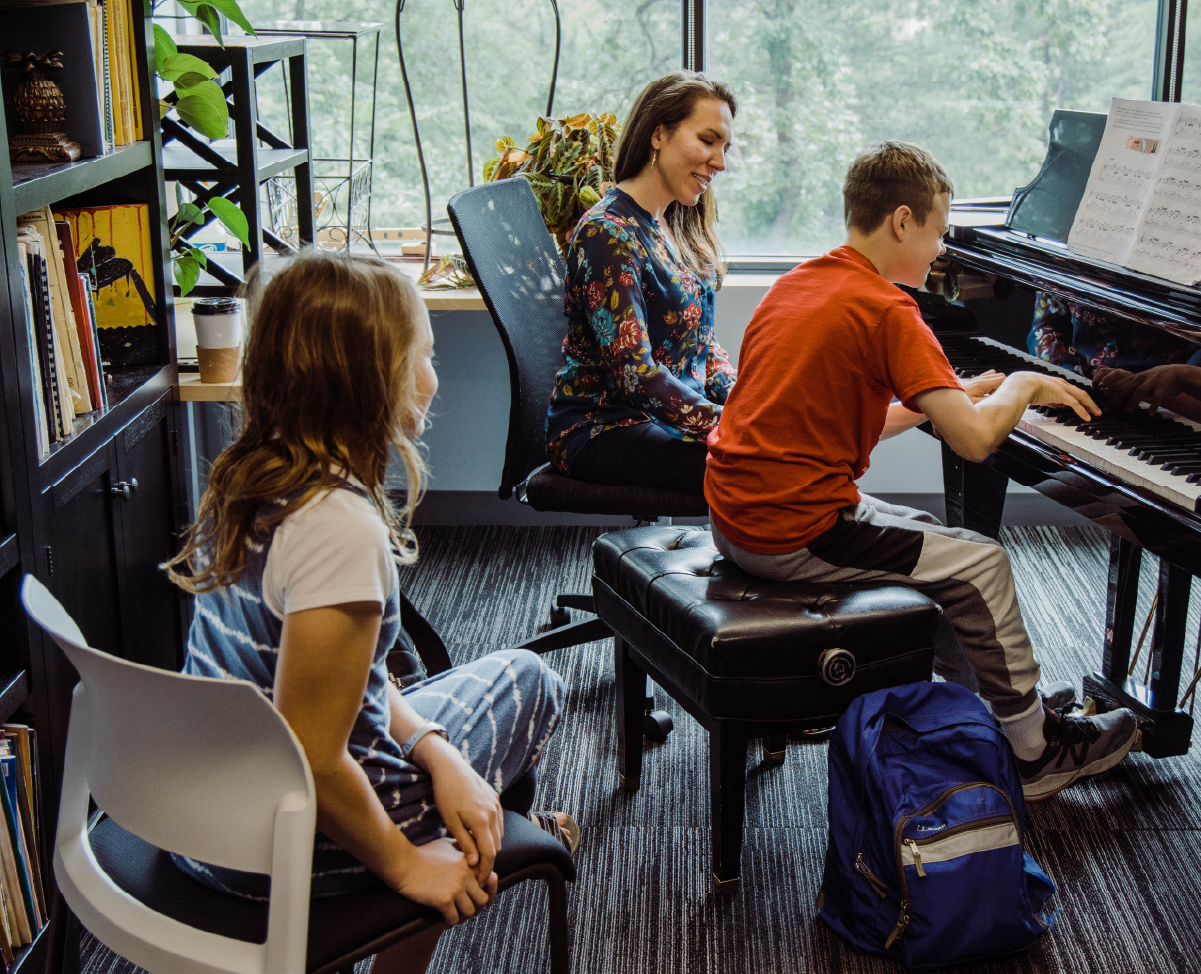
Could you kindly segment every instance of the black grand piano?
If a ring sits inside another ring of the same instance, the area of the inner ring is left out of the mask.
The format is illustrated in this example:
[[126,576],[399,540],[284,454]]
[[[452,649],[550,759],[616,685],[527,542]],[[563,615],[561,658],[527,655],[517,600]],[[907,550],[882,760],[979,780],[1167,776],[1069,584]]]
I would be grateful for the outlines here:
[[[1154,758],[1182,754],[1188,750],[1194,719],[1177,705],[1193,674],[1181,674],[1187,636],[1185,624],[1192,576],[1201,575],[1201,425],[1167,413],[1106,416],[1085,425],[1067,411],[1041,407],[1032,410],[985,466],[964,462],[943,446],[948,523],[993,533],[997,527],[1007,478],[1022,483],[1104,527],[1111,535],[1107,612],[1100,671],[1084,676],[1084,691],[1101,709],[1128,706],[1144,721],[1143,750]],[[957,208],[950,222],[1000,225],[953,226],[946,242],[951,271],[995,276],[999,295],[1015,287],[1051,293],[1201,343],[1201,288],[1187,287],[1070,253],[1065,242],[1106,117],[1058,111],[1051,125],[1051,150],[1039,178],[1015,193],[1012,203],[994,222],[980,216],[987,206]],[[1062,376],[1086,388],[1104,405],[1087,378],[1039,361],[1013,345],[987,337],[945,315],[927,316],[953,365],[966,377],[991,368],[1007,372],[1031,368]],[[1132,649],[1139,568],[1143,549],[1161,558],[1148,686],[1127,675]]]

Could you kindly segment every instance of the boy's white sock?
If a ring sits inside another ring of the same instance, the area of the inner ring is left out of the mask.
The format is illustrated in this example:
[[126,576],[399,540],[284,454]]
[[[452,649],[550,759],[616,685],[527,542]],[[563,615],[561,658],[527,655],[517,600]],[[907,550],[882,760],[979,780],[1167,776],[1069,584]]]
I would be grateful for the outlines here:
[[1043,731],[1044,722],[1043,701],[1039,696],[1027,711],[1008,717],[999,717],[1001,728],[1009,740],[1016,756],[1023,760],[1032,760],[1038,758],[1043,752],[1047,743]]

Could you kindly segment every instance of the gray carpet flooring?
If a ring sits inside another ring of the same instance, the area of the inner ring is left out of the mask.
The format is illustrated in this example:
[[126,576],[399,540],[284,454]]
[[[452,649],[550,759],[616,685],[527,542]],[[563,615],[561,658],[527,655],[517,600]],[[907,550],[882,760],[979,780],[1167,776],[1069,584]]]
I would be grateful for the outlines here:
[[[756,748],[750,749],[741,888],[734,894],[717,894],[710,883],[706,735],[690,717],[661,695],[677,727],[665,744],[647,746],[640,792],[625,794],[617,788],[611,641],[551,653],[547,658],[568,687],[565,719],[547,749],[540,773],[538,806],[567,810],[584,829],[577,881],[569,892],[574,970],[583,974],[873,972],[903,972],[896,962],[856,954],[827,929],[813,910],[826,844],[826,745],[792,743],[783,767],[761,766]],[[1201,970],[1201,761],[1196,750],[1186,757],[1156,761],[1137,753],[1115,769],[1028,809],[1028,849],[1057,883],[1058,926],[1025,954],[971,966],[973,972],[1166,974]],[[443,634],[458,662],[514,642],[543,625],[555,593],[588,590],[590,544],[599,528],[421,528],[421,565],[404,573],[405,590]],[[1107,552],[1103,533],[1093,529],[1013,528],[1003,536],[1015,566],[1019,597],[1047,679],[1078,679],[1099,663]],[[529,882],[503,895],[489,911],[443,936],[430,971],[529,974],[548,970],[544,893]],[[88,937],[82,946],[86,974],[132,974],[138,970]],[[1154,559],[1146,559],[1139,610],[1146,613],[1154,588]],[[1198,632],[1195,606],[1188,631]]]

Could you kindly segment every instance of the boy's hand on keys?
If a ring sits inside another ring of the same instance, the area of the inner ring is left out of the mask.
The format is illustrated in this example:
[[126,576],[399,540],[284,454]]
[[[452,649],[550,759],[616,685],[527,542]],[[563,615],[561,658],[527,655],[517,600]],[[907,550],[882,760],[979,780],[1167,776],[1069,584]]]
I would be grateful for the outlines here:
[[1101,410],[1092,399],[1087,392],[1058,377],[1031,372],[1018,372],[1013,374],[1012,378],[1020,378],[1027,385],[1029,396],[1027,400],[1029,405],[1044,405],[1069,406],[1083,420],[1087,421],[1101,414]]
[[997,389],[1005,379],[1006,375],[993,369],[972,378],[960,382],[973,404],[977,403]]

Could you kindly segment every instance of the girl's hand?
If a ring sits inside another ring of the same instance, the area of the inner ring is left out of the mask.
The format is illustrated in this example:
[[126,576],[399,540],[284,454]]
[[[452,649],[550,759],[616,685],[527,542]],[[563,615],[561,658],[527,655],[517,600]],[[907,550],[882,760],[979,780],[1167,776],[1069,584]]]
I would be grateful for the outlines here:
[[441,738],[431,734],[421,741],[413,754],[431,775],[436,805],[444,823],[463,851],[467,865],[475,868],[478,883],[482,885],[491,872],[503,838],[503,814],[498,795],[460,755],[454,748]]
[[400,894],[441,912],[447,926],[453,926],[489,905],[496,895],[498,878],[495,873],[487,874],[481,882],[457,845],[449,838],[441,838],[420,846],[409,846],[407,856],[390,885]]
[[964,380],[961,384],[974,405],[975,404],[996,390],[1005,379],[1005,374],[990,370],[971,379]]

